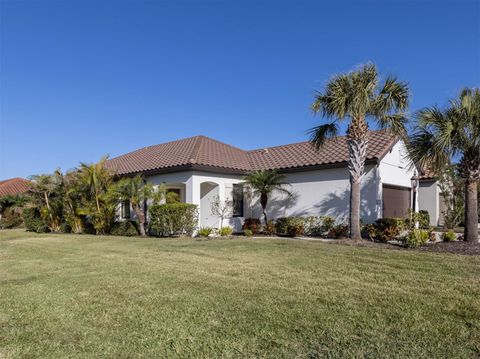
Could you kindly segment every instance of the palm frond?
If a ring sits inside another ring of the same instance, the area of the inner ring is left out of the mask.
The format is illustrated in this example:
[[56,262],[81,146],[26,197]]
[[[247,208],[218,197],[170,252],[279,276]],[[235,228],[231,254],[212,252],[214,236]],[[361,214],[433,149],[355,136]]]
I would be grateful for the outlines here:
[[313,127],[313,128],[309,130],[310,138],[310,142],[318,149],[322,147],[327,139],[331,138],[336,137],[339,131],[338,125],[334,122]]

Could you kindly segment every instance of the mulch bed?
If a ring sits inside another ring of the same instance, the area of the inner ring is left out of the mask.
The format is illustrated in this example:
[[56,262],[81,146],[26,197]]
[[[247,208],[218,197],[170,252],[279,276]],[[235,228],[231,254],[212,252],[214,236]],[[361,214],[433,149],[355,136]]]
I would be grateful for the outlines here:
[[357,242],[347,239],[339,239],[328,243],[333,243],[345,245],[379,248],[385,249],[400,250],[421,251],[443,253],[447,253],[465,255],[480,255],[480,242],[474,243],[462,241],[428,243],[421,247],[414,249],[407,248],[401,244],[393,243],[383,243],[364,240]]
[[445,253],[449,253],[465,255],[480,255],[480,243],[476,243],[461,241],[457,241],[453,242],[445,242],[431,243],[419,248],[419,250],[424,251],[436,252]]

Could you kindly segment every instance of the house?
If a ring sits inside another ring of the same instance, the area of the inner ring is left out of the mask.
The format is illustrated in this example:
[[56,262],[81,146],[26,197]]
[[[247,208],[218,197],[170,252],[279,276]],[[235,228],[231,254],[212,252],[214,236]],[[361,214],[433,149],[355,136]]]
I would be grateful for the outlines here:
[[[293,196],[287,197],[274,193],[267,207],[268,216],[272,219],[287,216],[331,215],[341,221],[347,221],[349,212],[349,175],[347,167],[348,149],[346,137],[339,137],[328,140],[318,152],[309,141],[253,150],[243,150],[204,136],[196,136],[175,141],[147,147],[110,159],[106,165],[119,176],[144,175],[147,181],[155,185],[165,184],[169,190],[174,191],[180,196],[181,201],[199,205],[199,226],[219,226],[219,219],[211,212],[211,202],[218,197],[222,201],[233,200],[233,212],[228,222],[236,231],[240,230],[243,220],[248,217],[261,218],[261,208],[258,202],[242,184],[242,177],[250,171],[261,169],[276,169],[285,175]],[[412,204],[411,180],[415,170],[410,168],[404,143],[385,131],[371,131],[361,195],[361,218],[366,224],[382,217],[404,217]]]
[[10,195],[17,195],[22,194],[28,191],[30,187],[30,181],[22,178],[10,178],[12,179],[8,179],[0,181],[0,197]]

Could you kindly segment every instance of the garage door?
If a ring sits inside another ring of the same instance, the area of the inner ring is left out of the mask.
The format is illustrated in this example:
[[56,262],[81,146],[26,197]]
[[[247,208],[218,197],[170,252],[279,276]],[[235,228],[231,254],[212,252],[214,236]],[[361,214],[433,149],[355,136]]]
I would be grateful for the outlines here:
[[383,205],[383,218],[390,217],[405,218],[407,215],[408,208],[410,208],[410,189],[406,188],[383,185],[383,197],[382,201]]

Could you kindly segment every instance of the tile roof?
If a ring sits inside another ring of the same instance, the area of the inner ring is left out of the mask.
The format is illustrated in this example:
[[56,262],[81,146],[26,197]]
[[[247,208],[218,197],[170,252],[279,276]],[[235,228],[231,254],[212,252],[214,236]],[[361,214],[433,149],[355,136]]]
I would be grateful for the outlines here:
[[[163,170],[178,167],[210,167],[214,169],[222,169],[243,172],[260,169],[287,169],[314,166],[343,163],[348,160],[348,149],[346,137],[343,136],[328,140],[318,152],[309,141],[261,149],[246,151],[204,136],[197,136],[188,138],[143,148],[111,159],[107,162],[107,166],[118,175],[124,175],[152,171]],[[369,137],[369,144],[367,154],[367,160],[382,158],[396,141],[395,137],[383,131],[371,131]]]
[[28,191],[30,185],[30,181],[27,180],[22,178],[11,178],[13,179],[9,179],[0,181],[0,196],[13,195],[24,193]]

